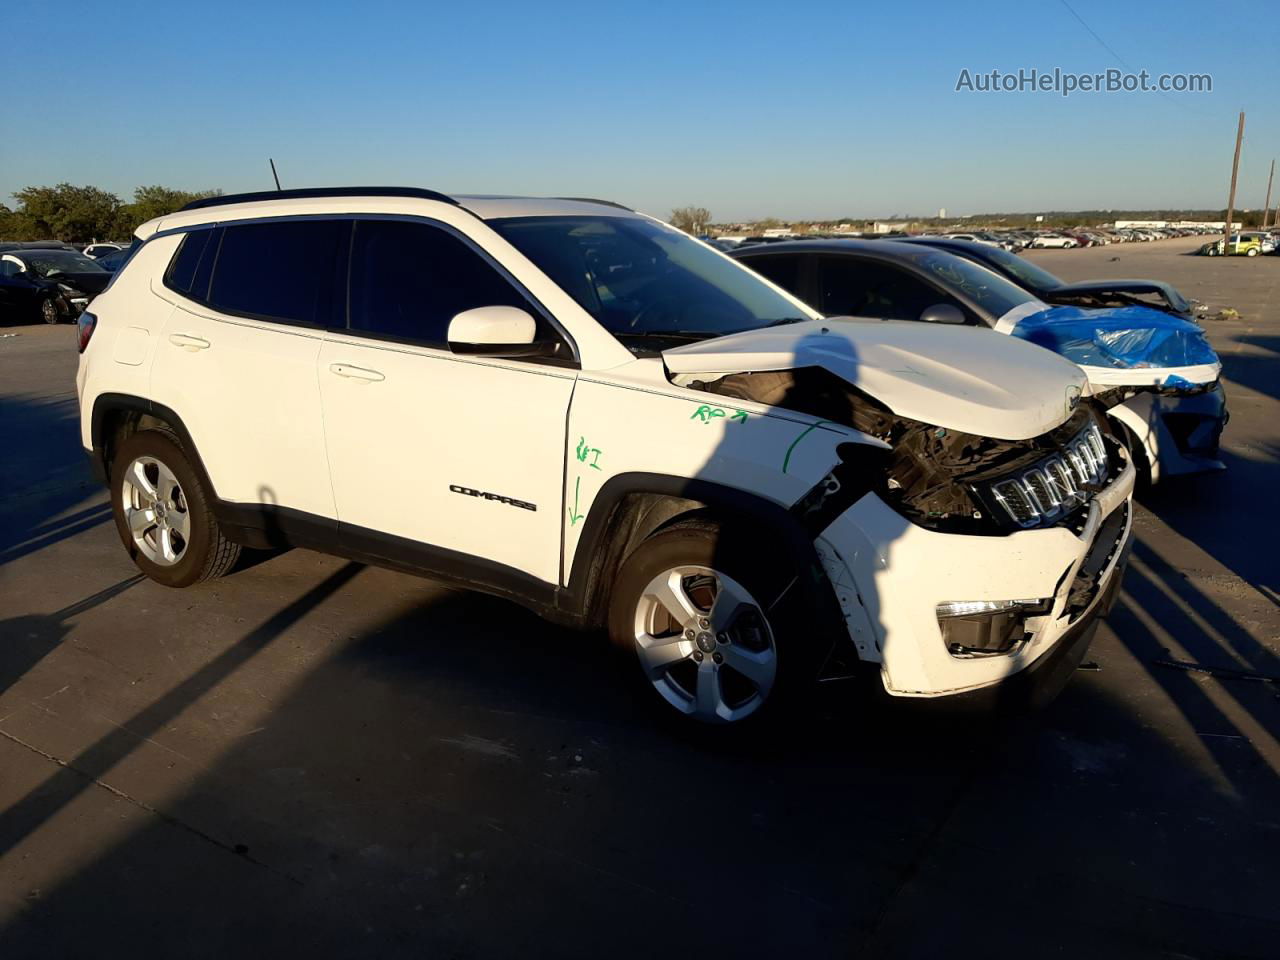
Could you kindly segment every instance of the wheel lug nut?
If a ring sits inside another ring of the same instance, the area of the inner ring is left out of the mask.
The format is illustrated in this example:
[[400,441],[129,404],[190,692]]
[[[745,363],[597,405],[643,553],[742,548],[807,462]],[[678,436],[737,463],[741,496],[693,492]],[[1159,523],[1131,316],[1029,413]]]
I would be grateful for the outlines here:
[[730,644],[730,637],[726,632],[722,632],[717,635],[717,642],[723,644]]
[[684,635],[686,640],[694,640],[696,635],[694,629],[690,628],[686,630]]
[[702,662],[704,658],[704,655],[700,650],[693,653],[693,659],[697,662]]
[[719,652],[713,653],[713,659],[716,664],[721,664],[723,661],[723,656]]
[[707,629],[709,626],[709,620],[706,618],[699,618],[698,622],[700,627],[703,629]]

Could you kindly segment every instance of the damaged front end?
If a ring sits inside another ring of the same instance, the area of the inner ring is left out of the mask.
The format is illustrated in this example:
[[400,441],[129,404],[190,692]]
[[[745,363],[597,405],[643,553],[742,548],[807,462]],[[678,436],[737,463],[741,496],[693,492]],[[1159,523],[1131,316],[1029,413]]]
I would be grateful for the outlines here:
[[792,370],[733,374],[688,385],[722,396],[785,408],[856,429],[886,444],[845,443],[836,450],[842,462],[792,509],[806,526],[817,530],[870,491],[911,522],[932,531],[976,535],[1002,535],[1019,530],[1058,524],[1079,525],[1090,495],[1110,480],[1116,465],[1104,422],[1089,405],[1081,405],[1062,424],[1043,435],[1026,440],[1004,440],[979,436],[895,415],[889,408],[821,367],[809,367]]

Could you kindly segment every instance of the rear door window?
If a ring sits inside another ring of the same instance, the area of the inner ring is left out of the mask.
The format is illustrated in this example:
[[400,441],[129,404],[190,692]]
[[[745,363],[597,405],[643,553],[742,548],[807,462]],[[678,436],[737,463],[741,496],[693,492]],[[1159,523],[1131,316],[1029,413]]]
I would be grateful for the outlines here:
[[349,221],[304,219],[234,225],[225,227],[214,265],[207,303],[221,312],[247,317],[303,326],[328,326],[335,322],[335,305],[340,303],[341,278],[339,274],[340,255],[350,227]]

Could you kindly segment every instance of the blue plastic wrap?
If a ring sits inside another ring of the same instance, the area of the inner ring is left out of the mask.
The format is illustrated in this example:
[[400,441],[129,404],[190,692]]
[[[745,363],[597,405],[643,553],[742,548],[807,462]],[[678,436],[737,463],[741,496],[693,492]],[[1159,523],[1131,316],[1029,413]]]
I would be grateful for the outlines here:
[[1030,315],[1018,321],[1011,332],[1016,336],[1052,350],[1079,365],[1123,369],[1143,369],[1192,366],[1217,363],[1218,358],[1200,327],[1194,322],[1153,309],[1141,306],[1095,309],[1061,306]]

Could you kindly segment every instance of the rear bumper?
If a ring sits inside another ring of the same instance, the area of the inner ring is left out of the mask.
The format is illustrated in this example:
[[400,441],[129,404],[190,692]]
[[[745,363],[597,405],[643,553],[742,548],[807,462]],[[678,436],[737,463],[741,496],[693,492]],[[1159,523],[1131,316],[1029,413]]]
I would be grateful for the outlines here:
[[[1136,473],[1127,460],[1119,476],[1092,501],[1084,528],[1077,533],[1062,527],[1024,531],[997,538],[938,533],[914,526],[873,495],[867,495],[825,529],[817,540],[818,552],[837,593],[850,635],[862,661],[879,662],[884,690],[896,697],[948,697],[1003,685],[1019,674],[1050,670],[1059,662],[1078,663],[1092,635],[1091,625],[1107,610],[1122,577],[1132,531],[1131,496]],[[1052,599],[1049,613],[1025,621],[1030,637],[1005,654],[975,657],[955,655],[946,646],[936,617],[936,604],[955,601],[1030,599]]]

